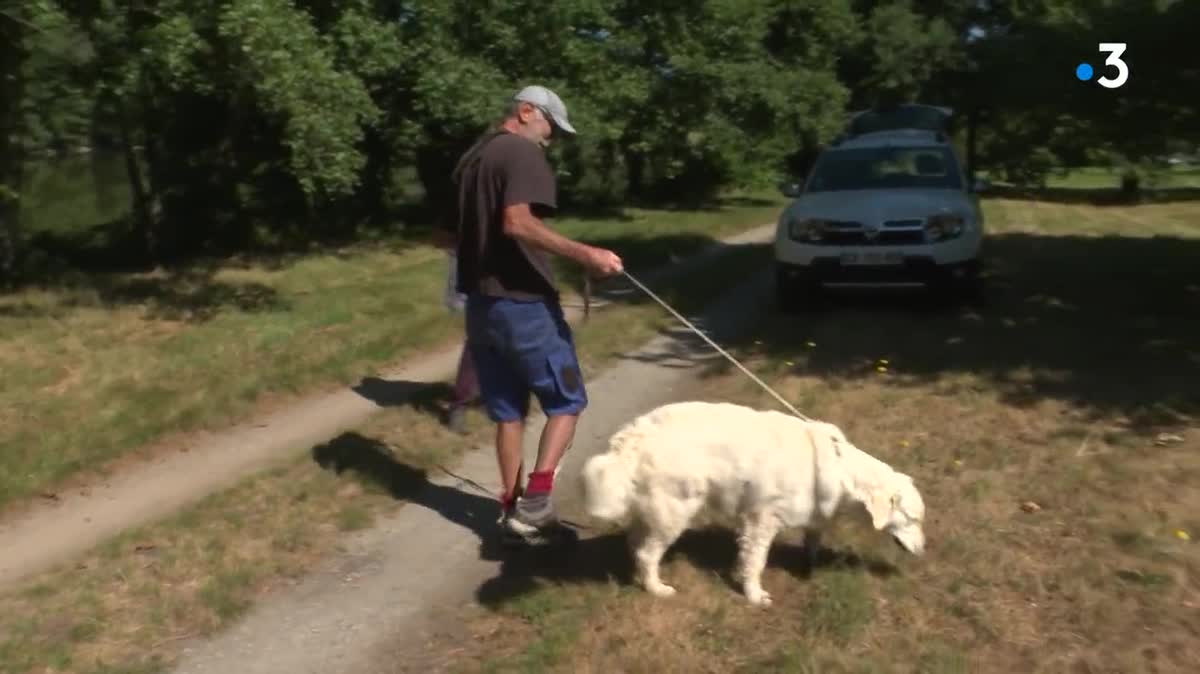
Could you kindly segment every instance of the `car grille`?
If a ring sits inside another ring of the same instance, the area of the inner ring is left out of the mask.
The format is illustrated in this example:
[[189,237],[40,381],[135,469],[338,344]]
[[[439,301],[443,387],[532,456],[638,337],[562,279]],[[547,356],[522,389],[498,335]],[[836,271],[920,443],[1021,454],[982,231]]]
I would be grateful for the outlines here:
[[890,220],[884,222],[884,228],[922,228],[924,224],[923,220],[919,218],[915,218],[913,219]]
[[862,246],[885,245],[904,245],[925,244],[924,230],[898,230],[890,231],[886,229],[880,230],[874,238],[869,238],[862,230],[852,231],[833,229],[835,230],[826,230],[819,244],[828,245],[855,245]]

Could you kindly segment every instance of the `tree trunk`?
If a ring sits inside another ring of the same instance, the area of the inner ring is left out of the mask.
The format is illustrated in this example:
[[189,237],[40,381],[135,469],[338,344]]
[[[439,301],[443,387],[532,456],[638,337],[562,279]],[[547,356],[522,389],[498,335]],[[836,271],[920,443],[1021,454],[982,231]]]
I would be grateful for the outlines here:
[[20,208],[19,201],[23,171],[23,154],[20,106],[23,92],[23,77],[22,68],[25,58],[23,40],[24,24],[9,18],[0,18],[0,284],[7,285],[16,279],[23,240],[19,219]]
[[[165,231],[167,222],[164,218],[162,200],[164,176],[163,139],[163,124],[156,116],[148,84],[143,73],[139,88],[139,99],[140,125],[142,133],[145,174],[145,193],[148,224],[146,231],[147,250],[151,253],[151,262],[162,262],[164,255],[169,256],[173,244],[177,239],[172,231]],[[137,154],[132,157],[137,160]]]
[[1120,192],[1123,200],[1127,202],[1135,202],[1139,200],[1141,195],[1141,177],[1134,171],[1129,171],[1122,176],[1121,181]]
[[439,214],[444,208],[451,196],[451,175],[458,158],[448,148],[448,143],[434,141],[418,147],[415,152],[415,166],[418,179],[424,191],[423,204],[429,215]]
[[358,193],[357,206],[365,217],[376,217],[386,213],[388,204],[387,181],[391,174],[391,152],[383,135],[377,129],[368,129],[365,138],[365,146],[366,162],[363,173],[363,181]]
[[[161,262],[161,245],[158,223],[160,216],[156,188],[157,178],[155,174],[161,165],[155,163],[155,145],[157,137],[153,130],[146,75],[144,68],[138,68],[137,86],[134,101],[118,100],[118,112],[120,119],[122,149],[131,188],[135,234],[142,245],[149,264],[156,266]],[[149,26],[149,17],[143,0],[133,0],[127,5],[126,18],[126,29],[129,46],[137,44],[136,37]],[[142,163],[138,156],[135,129],[141,129],[147,169],[143,178]],[[138,59],[139,55],[132,48],[126,58]]]
[[977,166],[977,133],[979,122],[979,108],[973,105],[968,111],[967,117],[966,140],[966,151],[967,175],[968,185],[972,187],[975,186]]
[[133,127],[125,100],[119,103],[119,126],[121,147],[131,191],[133,224],[136,237],[141,243],[148,262],[154,265],[157,261],[157,245],[153,211],[143,178],[141,163],[137,155]]
[[630,199],[634,201],[639,201],[644,195],[644,183],[645,157],[639,152],[631,150],[626,150],[625,154],[625,158],[627,169],[627,187],[626,192]]

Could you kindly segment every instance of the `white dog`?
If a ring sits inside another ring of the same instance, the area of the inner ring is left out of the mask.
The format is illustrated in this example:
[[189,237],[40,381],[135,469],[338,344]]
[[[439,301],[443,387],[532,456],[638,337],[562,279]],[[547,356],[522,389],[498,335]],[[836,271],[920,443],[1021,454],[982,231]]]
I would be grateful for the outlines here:
[[852,445],[837,426],[773,411],[761,411],[729,403],[686,402],[664,405],[631,421],[612,436],[608,451],[588,459],[580,472],[586,512],[599,520],[627,522],[638,583],[655,596],[671,596],[676,590],[659,579],[659,564],[664,553],[703,507],[738,522],[739,558],[734,574],[751,604],[770,605],[770,597],[760,584],[772,540],[783,527],[804,527],[810,530],[833,515],[844,497],[864,505],[876,529],[886,531],[906,550],[918,556],[924,552],[924,503],[911,478]]

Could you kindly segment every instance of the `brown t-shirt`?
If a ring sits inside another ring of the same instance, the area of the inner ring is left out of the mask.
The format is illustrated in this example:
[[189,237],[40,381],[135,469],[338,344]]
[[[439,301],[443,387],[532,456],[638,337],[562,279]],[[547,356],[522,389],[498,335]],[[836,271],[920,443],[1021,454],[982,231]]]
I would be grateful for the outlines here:
[[455,173],[455,201],[444,225],[458,231],[458,292],[524,299],[558,299],[546,253],[506,235],[503,229],[503,213],[505,206],[527,202],[535,216],[544,217],[556,210],[556,181],[542,150],[533,142],[513,133],[498,131],[486,136],[464,154]]

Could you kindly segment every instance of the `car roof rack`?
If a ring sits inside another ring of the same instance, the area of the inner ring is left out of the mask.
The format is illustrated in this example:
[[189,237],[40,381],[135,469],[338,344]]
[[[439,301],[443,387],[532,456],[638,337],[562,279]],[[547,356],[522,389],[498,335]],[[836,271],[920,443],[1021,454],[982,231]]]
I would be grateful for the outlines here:
[[941,142],[947,134],[949,123],[954,112],[953,108],[916,103],[904,103],[890,106],[875,106],[868,109],[855,111],[848,114],[844,132],[839,136],[840,140],[877,132],[911,130],[927,130],[942,134],[934,136]]
[[945,131],[904,127],[899,128],[861,132],[856,132],[849,130],[843,132],[830,141],[829,146],[834,147],[851,140],[875,135],[886,136],[905,132],[916,133],[926,132],[931,134],[938,143],[942,143],[946,142],[948,138]]

